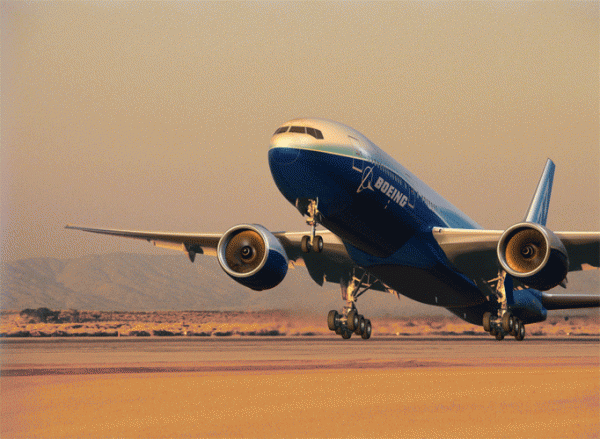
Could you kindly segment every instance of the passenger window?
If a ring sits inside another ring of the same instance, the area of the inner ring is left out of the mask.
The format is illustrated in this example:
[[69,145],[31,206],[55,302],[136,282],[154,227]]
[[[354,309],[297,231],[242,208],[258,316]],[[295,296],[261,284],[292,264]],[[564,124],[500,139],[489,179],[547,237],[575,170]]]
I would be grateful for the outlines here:
[[306,133],[305,128],[306,127],[302,127],[292,126],[289,131],[291,133]]

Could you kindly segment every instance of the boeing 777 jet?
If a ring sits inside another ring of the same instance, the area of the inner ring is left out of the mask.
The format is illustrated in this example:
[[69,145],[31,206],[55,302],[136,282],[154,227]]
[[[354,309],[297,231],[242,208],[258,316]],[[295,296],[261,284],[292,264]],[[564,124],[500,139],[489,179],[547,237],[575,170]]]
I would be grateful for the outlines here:
[[268,158],[272,176],[280,192],[306,218],[307,232],[272,232],[258,224],[239,224],[220,234],[151,232],[95,228],[67,225],[68,229],[146,240],[154,245],[184,251],[192,262],[198,254],[215,256],[225,273],[244,286],[256,290],[272,289],[283,280],[290,264],[303,265],[317,284],[339,283],[344,303],[343,309],[330,311],[327,318],[328,328],[347,339],[354,333],[368,340],[371,336],[371,322],[358,312],[357,299],[369,290],[407,296],[422,303],[444,307],[465,321],[481,326],[499,341],[509,334],[519,341],[525,338],[525,325],[544,321],[549,310],[600,306],[600,295],[550,294],[546,292],[559,285],[566,287],[568,271],[582,270],[582,264],[600,265],[600,232],[554,232],[546,227],[555,166],[551,159],[547,162],[524,219],[504,230],[486,230],[443,198],[362,134],[340,123],[317,118],[291,120],[277,128],[271,140]]

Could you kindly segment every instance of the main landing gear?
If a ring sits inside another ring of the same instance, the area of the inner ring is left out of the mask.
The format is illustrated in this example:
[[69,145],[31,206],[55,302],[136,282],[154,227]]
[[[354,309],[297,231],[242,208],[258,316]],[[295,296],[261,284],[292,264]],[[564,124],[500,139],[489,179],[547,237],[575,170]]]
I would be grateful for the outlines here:
[[523,322],[509,311],[504,311],[501,317],[493,317],[491,313],[489,312],[484,313],[483,320],[483,327],[486,332],[488,332],[498,340],[503,340],[506,335],[514,336],[516,340],[521,341],[525,338],[525,326]]
[[359,314],[356,304],[357,298],[373,287],[378,283],[382,284],[376,288],[399,297],[396,292],[361,268],[355,267],[350,275],[341,279],[340,284],[343,299],[347,303],[341,314],[334,310],[329,312],[327,320],[328,328],[345,339],[351,338],[352,334],[360,335],[362,339],[370,339],[372,332],[372,328],[370,320]]
[[495,294],[500,307],[495,317],[490,311],[483,314],[483,328],[498,340],[503,340],[506,335],[514,336],[516,340],[521,341],[525,338],[525,326],[522,320],[512,314],[508,304],[512,302],[513,287],[512,280],[505,271],[501,270],[498,277],[489,282],[496,282]]
[[328,328],[332,331],[336,332],[336,334],[341,335],[343,339],[350,339],[353,333],[360,336],[365,340],[371,338],[372,328],[370,320],[359,314],[356,308],[346,311],[346,306],[344,309],[344,314],[341,315],[335,310],[330,311],[327,318]]

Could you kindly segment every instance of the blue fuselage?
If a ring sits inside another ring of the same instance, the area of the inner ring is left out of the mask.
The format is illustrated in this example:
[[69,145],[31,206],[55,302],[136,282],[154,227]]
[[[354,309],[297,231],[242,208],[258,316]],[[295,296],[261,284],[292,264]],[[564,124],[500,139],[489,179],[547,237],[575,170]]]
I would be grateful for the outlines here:
[[328,144],[326,130],[324,140],[307,142],[300,134],[287,133],[284,139],[274,136],[269,154],[270,169],[277,187],[290,203],[298,207],[304,205],[307,200],[318,200],[319,222],[342,239],[350,256],[357,265],[366,269],[396,291],[423,303],[447,307],[466,320],[480,321],[483,306],[487,310],[486,299],[473,280],[467,278],[451,266],[432,235],[432,227],[481,228],[477,224],[437,194],[397,162],[357,132],[350,132],[352,142]]

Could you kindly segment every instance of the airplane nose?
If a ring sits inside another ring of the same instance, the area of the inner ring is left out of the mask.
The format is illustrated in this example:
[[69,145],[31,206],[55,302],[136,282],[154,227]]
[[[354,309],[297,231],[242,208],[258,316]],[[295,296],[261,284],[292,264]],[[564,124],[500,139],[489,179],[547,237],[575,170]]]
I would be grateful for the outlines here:
[[299,149],[295,148],[283,147],[274,147],[269,152],[269,160],[272,165],[289,165],[295,162],[299,155]]

